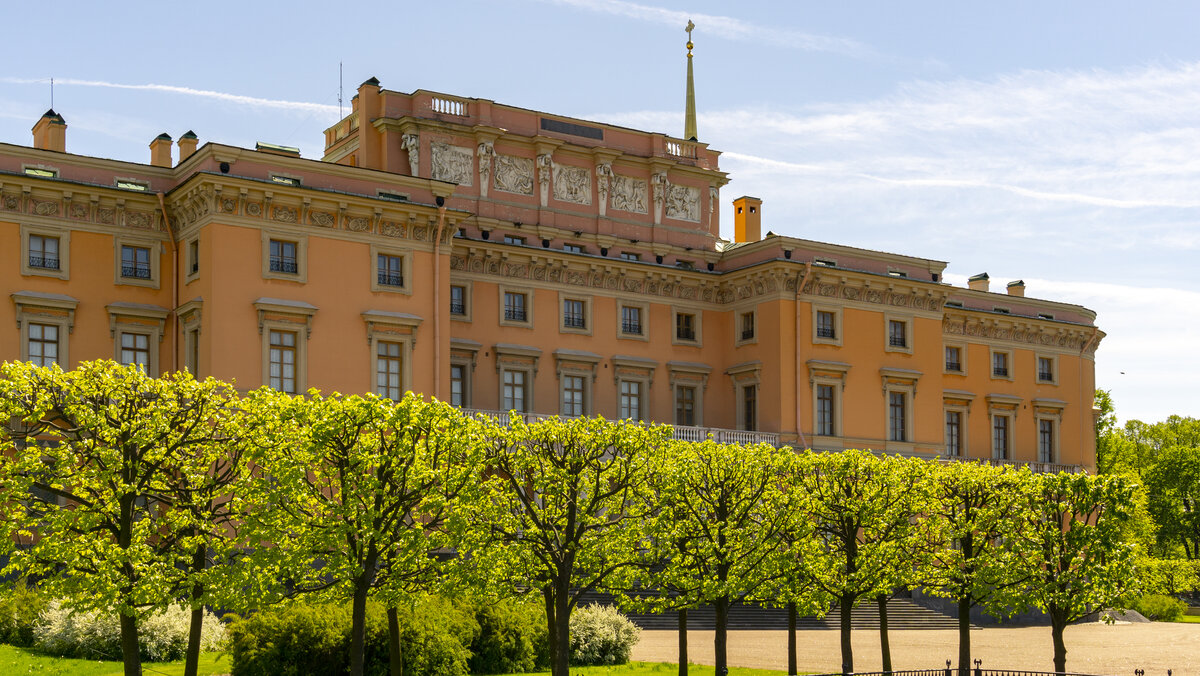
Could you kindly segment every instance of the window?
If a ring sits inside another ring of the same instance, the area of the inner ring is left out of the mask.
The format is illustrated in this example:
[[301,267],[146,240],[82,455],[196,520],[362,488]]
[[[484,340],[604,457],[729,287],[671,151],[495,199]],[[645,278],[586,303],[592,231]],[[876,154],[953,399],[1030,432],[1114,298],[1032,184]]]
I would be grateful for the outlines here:
[[1045,463],[1052,463],[1056,461],[1056,443],[1055,424],[1053,420],[1043,418],[1038,420],[1038,461]]
[[403,396],[402,344],[392,342],[378,341],[376,353],[376,395],[395,401],[399,401]]
[[584,394],[585,380],[583,376],[565,375],[562,379],[562,404],[561,411],[562,415],[576,417],[584,415],[585,410],[584,403]]
[[527,322],[528,320],[526,309],[526,294],[514,292],[504,292],[504,319],[513,322]]
[[1038,313],[1038,318],[1045,320],[1054,320],[1054,315],[1046,313]]
[[812,339],[813,344],[842,345],[842,308],[814,305],[812,309]]
[[143,192],[147,192],[149,189],[149,185],[147,182],[130,179],[115,179],[115,187],[120,189]]
[[637,381],[623,380],[620,382],[619,397],[619,413],[621,419],[642,420],[642,397],[641,382]]
[[833,312],[829,311],[818,310],[816,314],[816,334],[818,338],[829,339],[836,339],[835,324],[835,317]]
[[739,324],[740,328],[740,341],[746,341],[755,339],[755,311],[742,313],[740,316]]
[[151,371],[150,354],[150,336],[143,334],[121,332],[120,337],[121,346],[120,353],[120,363],[141,366],[147,372]]
[[757,384],[742,386],[742,408],[743,414],[742,429],[749,431],[757,430]]
[[686,260],[678,260],[678,258],[675,262],[675,267],[680,269],[687,270],[695,270],[695,266],[694,262]]
[[271,174],[270,177],[271,181],[276,184],[292,186],[300,186],[302,181],[298,178],[289,176],[275,174]]
[[1038,373],[1037,377],[1039,382],[1048,383],[1055,383],[1055,361],[1053,357],[1048,357],[1038,356],[1037,361]]
[[121,245],[121,277],[147,280],[151,279],[151,252],[149,248],[145,247],[126,245]]
[[827,384],[817,384],[816,389],[816,417],[816,436],[835,436],[834,417],[834,386]]
[[59,356],[59,326],[53,325],[30,323],[28,329],[28,342],[27,346],[28,360],[37,366],[50,366],[58,362]]
[[963,349],[959,346],[947,346],[944,348],[945,358],[945,371],[950,372],[959,373],[963,373],[962,358]]
[[582,329],[586,328],[585,315],[585,305],[584,301],[576,299],[563,299],[563,327],[567,328]]
[[[307,281],[306,257],[307,245],[307,238],[297,236],[290,232],[271,232],[264,230],[262,234],[262,277],[303,283]],[[368,258],[367,265],[362,266],[372,275],[372,284],[375,284],[374,274]],[[373,246],[371,250],[373,256],[375,251]]]
[[685,341],[694,342],[696,339],[696,316],[692,313],[676,313],[676,339],[680,341]]
[[379,253],[377,256],[377,276],[378,284],[382,286],[399,287],[404,287],[403,258],[399,256]]
[[194,376],[199,376],[200,334],[200,328],[195,328],[187,331],[185,335],[185,368]]
[[945,432],[946,452],[947,456],[954,457],[962,456],[962,413],[959,411],[945,411]]
[[1008,415],[998,415],[993,415],[992,435],[993,443],[992,457],[995,459],[1008,459],[1010,446],[1010,426],[1011,420]]
[[575,244],[568,244],[563,244],[563,251],[568,253],[583,254],[587,252],[584,246]]
[[888,398],[889,414],[888,419],[889,441],[908,442],[907,421],[907,403],[906,392],[888,392]]
[[451,315],[463,316],[466,315],[466,291],[465,287],[458,285],[451,285],[450,290],[450,311]]
[[621,306],[621,332],[625,334],[636,335],[643,335],[642,313],[640,307],[634,306]]
[[271,330],[269,334],[269,387],[290,394],[296,394],[297,336],[295,332],[287,331]]
[[503,376],[503,410],[526,412],[526,372],[514,370],[505,370]]
[[621,252],[619,257],[623,260],[630,261],[641,261],[641,255],[637,253],[629,252]]
[[814,258],[813,264],[818,266],[827,267],[837,267],[837,263],[836,260],[821,258]]
[[274,273],[293,274],[298,274],[297,246],[296,242],[271,239],[269,244],[270,250],[269,257],[269,270]]
[[33,167],[24,167],[23,171],[25,175],[42,178],[56,178],[58,175],[58,170],[53,168]]
[[378,189],[377,196],[382,199],[399,202],[409,202],[409,194],[395,193]]
[[1010,357],[1009,353],[998,351],[992,351],[992,374],[994,378],[1010,378],[1010,369],[1009,365]]
[[526,241],[524,237],[517,236],[511,235],[504,235],[503,240],[504,244],[524,245]]
[[59,245],[59,238],[41,235],[28,235],[28,267],[46,270],[60,270]]
[[696,388],[691,386],[677,386],[676,391],[675,414],[675,424],[683,426],[696,426]]
[[450,373],[451,392],[450,403],[454,406],[462,408],[466,405],[466,372],[467,366],[464,364],[451,364]]
[[908,276],[907,272],[898,270],[889,269],[888,276],[896,278],[907,278]]
[[907,329],[907,322],[900,320],[888,320],[888,347],[904,348],[908,348]]
[[199,240],[191,240],[188,244],[188,275],[194,275],[198,273],[200,268],[199,259]]

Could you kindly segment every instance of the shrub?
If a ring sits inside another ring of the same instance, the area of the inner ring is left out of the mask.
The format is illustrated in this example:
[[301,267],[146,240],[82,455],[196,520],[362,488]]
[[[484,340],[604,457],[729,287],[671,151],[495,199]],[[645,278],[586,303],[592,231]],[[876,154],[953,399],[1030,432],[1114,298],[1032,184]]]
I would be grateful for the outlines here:
[[23,581],[17,581],[11,590],[7,590],[0,598],[0,643],[23,647],[31,647],[34,643],[34,631],[41,613],[46,609],[47,600],[39,594],[35,588],[28,587]]
[[1135,601],[1133,609],[1137,611],[1149,619],[1157,621],[1176,621],[1185,611],[1187,606],[1184,602],[1170,596],[1159,594],[1146,594]]
[[570,623],[571,663],[578,665],[606,665],[623,664],[629,661],[632,647],[637,643],[641,630],[613,606],[590,605],[576,610],[571,616]]
[[[57,602],[51,602],[43,613],[34,631],[35,636],[34,645],[40,651],[57,656],[90,659],[122,659],[119,616],[92,612],[72,612]],[[139,653],[144,661],[168,661],[181,659],[185,656],[192,612],[186,608],[172,607],[164,612],[141,620],[138,625]],[[220,649],[225,641],[224,627],[216,617],[206,611],[202,628],[201,650],[208,651]]]
[[470,671],[474,674],[500,674],[532,672],[549,666],[548,636],[544,611],[539,603],[517,599],[511,599],[492,605],[481,606],[475,610],[475,618],[480,630],[471,647]]

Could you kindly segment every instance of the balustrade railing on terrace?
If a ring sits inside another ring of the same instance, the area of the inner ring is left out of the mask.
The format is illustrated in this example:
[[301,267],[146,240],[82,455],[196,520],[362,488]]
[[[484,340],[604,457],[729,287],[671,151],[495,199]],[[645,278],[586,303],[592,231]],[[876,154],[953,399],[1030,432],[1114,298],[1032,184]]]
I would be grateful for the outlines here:
[[697,144],[691,141],[670,139],[668,138],[665,142],[665,150],[668,155],[683,159],[697,159]]
[[[779,446],[779,437],[777,433],[675,425],[665,424],[673,430],[671,438],[684,441],[705,441],[711,433],[713,440],[719,443],[738,444],[766,443]],[[513,414],[508,412],[463,408],[462,411],[466,416],[491,418],[501,425],[508,425]],[[572,417],[552,414],[530,413],[517,413],[527,424],[551,418],[568,419]],[[662,423],[650,423],[657,425]]]
[[466,100],[447,96],[440,94],[436,94],[431,97],[430,104],[432,112],[465,117],[469,115],[469,102]]

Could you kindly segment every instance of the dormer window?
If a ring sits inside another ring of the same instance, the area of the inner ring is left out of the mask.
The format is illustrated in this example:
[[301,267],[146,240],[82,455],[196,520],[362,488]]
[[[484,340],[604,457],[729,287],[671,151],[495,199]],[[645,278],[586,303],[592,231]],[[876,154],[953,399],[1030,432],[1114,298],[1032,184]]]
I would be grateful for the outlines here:
[[837,263],[835,260],[822,258],[814,258],[813,264],[816,265],[826,267],[837,267]]
[[131,179],[117,179],[115,184],[118,189],[129,190],[143,192],[149,191],[149,184],[145,182]]
[[58,170],[56,169],[37,167],[25,167],[23,171],[26,175],[35,177],[48,178],[58,178]]
[[302,184],[300,178],[275,174],[271,174],[270,178],[272,182],[278,184],[298,187]]

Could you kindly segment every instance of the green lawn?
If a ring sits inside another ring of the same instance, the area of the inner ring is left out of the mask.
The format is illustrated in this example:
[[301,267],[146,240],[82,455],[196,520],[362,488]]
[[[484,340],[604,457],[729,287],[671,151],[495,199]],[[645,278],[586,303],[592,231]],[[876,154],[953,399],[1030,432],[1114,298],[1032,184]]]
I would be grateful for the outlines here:
[[1200,615],[1181,615],[1175,622],[1188,623],[1200,623]]
[[[117,661],[105,661],[70,659],[49,657],[24,649],[0,644],[0,674],[26,674],[42,676],[123,676],[122,664]],[[230,672],[230,660],[219,653],[206,653],[201,656],[199,667],[201,675],[226,674]],[[143,663],[143,671],[146,676],[182,676],[184,668],[183,661],[163,663]]]

